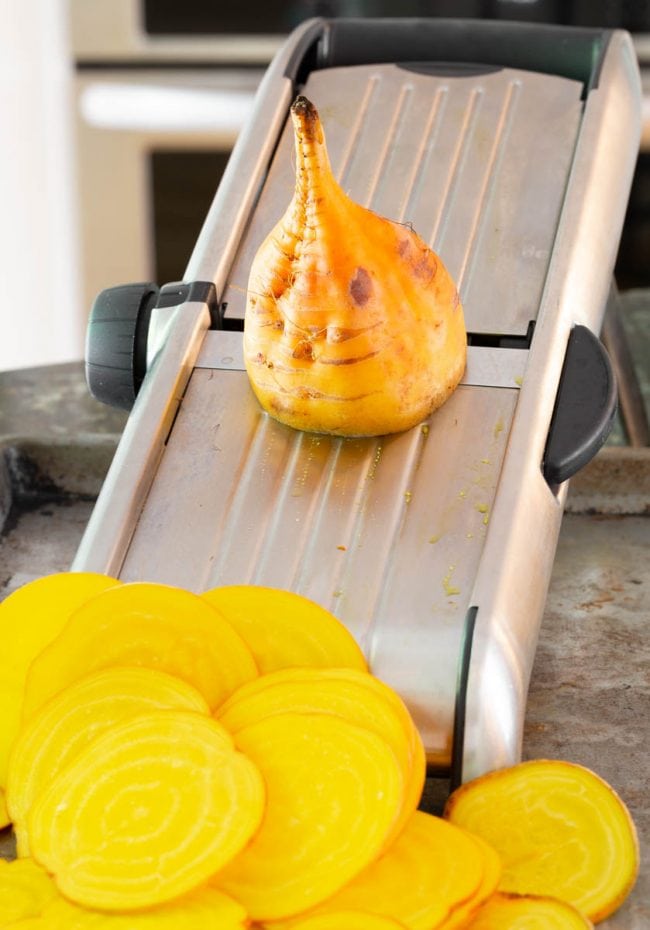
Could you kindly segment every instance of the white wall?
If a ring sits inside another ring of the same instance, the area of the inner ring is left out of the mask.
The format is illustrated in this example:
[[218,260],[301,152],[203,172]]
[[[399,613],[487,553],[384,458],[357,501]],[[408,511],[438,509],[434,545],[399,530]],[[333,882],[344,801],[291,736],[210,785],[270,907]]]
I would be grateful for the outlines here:
[[66,0],[0,0],[0,371],[83,358],[84,322],[80,298],[80,267],[77,222],[72,111],[72,65],[67,45]]

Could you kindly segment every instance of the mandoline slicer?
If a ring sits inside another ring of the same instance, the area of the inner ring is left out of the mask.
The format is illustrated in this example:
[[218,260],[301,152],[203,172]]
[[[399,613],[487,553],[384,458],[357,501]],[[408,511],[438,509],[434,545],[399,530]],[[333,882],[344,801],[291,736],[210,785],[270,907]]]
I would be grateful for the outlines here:
[[[640,82],[631,40],[625,32],[462,20],[312,20],[301,25],[278,52],[261,83],[252,117],[241,133],[181,283],[114,287],[98,296],[89,325],[87,367],[90,388],[99,399],[133,408],[73,566],[131,580],[159,581],[199,591],[221,584],[253,583],[298,591],[334,612],[361,643],[374,673],[401,693],[422,733],[431,772],[461,780],[518,760],[528,684],[569,478],[599,449],[608,433],[617,401],[610,365],[597,337],[604,312],[636,158],[640,128]],[[306,94],[321,111],[333,168],[350,196],[381,214],[412,225],[442,257],[460,289],[470,339],[465,379],[447,403],[419,427],[382,439],[341,439],[292,431],[260,412],[242,364],[241,334],[248,272],[255,250],[289,203],[294,183],[289,107],[297,92]]]

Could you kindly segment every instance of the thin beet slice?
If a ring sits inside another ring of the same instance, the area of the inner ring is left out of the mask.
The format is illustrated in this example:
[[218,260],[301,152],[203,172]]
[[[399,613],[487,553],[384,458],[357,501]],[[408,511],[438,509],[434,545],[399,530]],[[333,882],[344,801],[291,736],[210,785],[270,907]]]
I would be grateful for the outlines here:
[[263,824],[247,848],[215,878],[216,885],[241,902],[254,920],[271,920],[295,915],[328,898],[378,856],[401,808],[403,787],[399,767],[391,750],[379,736],[336,716],[287,713],[266,718],[235,733],[235,743],[259,768],[267,786],[267,804]]
[[201,596],[219,610],[246,643],[254,656],[261,674],[289,667],[347,667],[366,671],[367,667],[362,651],[349,631],[334,615],[308,598],[286,590],[253,585],[219,586],[207,591]]
[[534,760],[489,773],[458,788],[448,800],[444,814],[449,820],[479,835],[497,850],[502,860],[504,870],[498,889],[519,894],[548,895],[567,901],[596,923],[617,909],[632,888],[638,871],[638,844],[635,828],[627,808],[612,788],[596,774],[582,766],[558,760]]
[[296,669],[290,668],[259,677],[235,692],[218,713],[218,719],[233,733],[269,716],[286,712],[333,714],[379,735],[391,748],[400,767],[404,784],[403,801],[399,815],[386,841],[386,846],[397,836],[419,804],[426,772],[424,747],[411,717],[401,699],[391,688],[369,673],[352,669]]
[[7,800],[16,836],[18,852],[20,856],[29,855],[27,820],[29,812],[51,782],[77,755],[86,746],[117,723],[156,709],[186,709],[209,715],[208,705],[200,693],[181,679],[153,669],[121,666],[101,670],[79,680],[53,697],[24,726],[12,750],[7,789]]
[[85,748],[53,782],[35,806],[27,822],[34,858],[53,874],[62,893],[76,903],[96,909],[117,910],[145,908],[168,901],[203,884],[242,850],[258,828],[264,812],[265,792],[263,780],[254,763],[232,747],[222,727],[208,716],[187,711],[159,710],[116,725]]
[[157,669],[182,678],[202,693],[211,708],[217,707],[239,686],[257,676],[258,670],[250,651],[241,638],[214,607],[198,596],[173,586],[149,583],[129,583],[111,589],[89,600],[74,613],[56,639],[38,655],[30,667],[25,688],[24,717],[28,718],[52,696],[91,671],[118,665],[136,665]]

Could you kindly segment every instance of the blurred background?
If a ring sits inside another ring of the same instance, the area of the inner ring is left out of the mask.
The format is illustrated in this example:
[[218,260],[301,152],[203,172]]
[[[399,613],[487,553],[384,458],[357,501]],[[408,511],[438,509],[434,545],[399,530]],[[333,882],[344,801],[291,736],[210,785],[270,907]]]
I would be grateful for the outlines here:
[[0,0],[0,201],[3,210],[0,231],[0,371],[79,360],[83,357],[86,317],[94,296],[106,286],[147,279],[161,284],[181,278],[235,140],[250,111],[255,90],[273,54],[293,27],[310,16],[437,16],[506,19],[628,29],[633,35],[644,81],[644,133],[615,275],[621,290],[650,287],[650,0],[276,0]]

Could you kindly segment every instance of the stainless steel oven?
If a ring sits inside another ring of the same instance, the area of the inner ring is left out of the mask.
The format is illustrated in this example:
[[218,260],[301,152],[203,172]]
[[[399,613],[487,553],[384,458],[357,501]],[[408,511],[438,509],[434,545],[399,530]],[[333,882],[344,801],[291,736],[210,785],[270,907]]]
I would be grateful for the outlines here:
[[86,306],[99,290],[118,280],[179,280],[240,128],[249,111],[259,77],[253,72],[147,69],[132,71],[109,68],[97,71],[79,70],[76,81],[76,100],[80,217]]
[[181,277],[192,247],[209,206],[239,130],[247,118],[258,83],[280,39],[264,37],[246,38],[158,36],[146,31],[145,4],[134,0],[69,0],[71,44],[75,62],[75,108],[79,210],[83,274],[82,291],[86,308],[100,290],[118,280],[174,280]]

